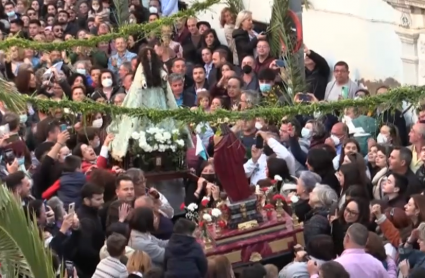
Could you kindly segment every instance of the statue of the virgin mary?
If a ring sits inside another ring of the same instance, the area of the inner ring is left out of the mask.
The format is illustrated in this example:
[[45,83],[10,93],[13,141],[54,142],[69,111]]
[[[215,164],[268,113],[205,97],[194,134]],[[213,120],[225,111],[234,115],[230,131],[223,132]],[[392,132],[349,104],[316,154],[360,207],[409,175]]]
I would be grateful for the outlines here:
[[[172,109],[177,109],[178,107],[168,81],[168,76],[158,56],[152,48],[146,47],[140,53],[138,59],[138,66],[133,78],[133,82],[128,93],[125,98],[122,106],[129,108],[147,108],[163,110]],[[129,145],[129,139],[134,131],[140,132],[148,129],[151,127],[156,127],[171,131],[179,127],[174,119],[170,118],[165,119],[159,123],[155,124],[147,118],[139,118],[124,115],[115,117],[108,128],[108,133],[113,133],[115,137],[110,147],[112,156],[116,160],[121,161],[127,153]],[[188,145],[192,145],[191,139]]]

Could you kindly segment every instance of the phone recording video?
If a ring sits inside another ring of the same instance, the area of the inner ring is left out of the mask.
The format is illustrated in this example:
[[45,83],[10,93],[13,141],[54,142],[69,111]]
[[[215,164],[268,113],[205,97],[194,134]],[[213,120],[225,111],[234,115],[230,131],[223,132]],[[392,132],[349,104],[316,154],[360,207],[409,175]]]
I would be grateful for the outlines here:
[[62,132],[67,130],[67,125],[65,124],[61,124],[60,127],[60,131]]
[[65,265],[66,277],[70,278],[74,278],[74,263],[71,261],[65,261]]
[[281,68],[285,68],[286,66],[286,62],[283,60],[276,60],[276,62],[275,62],[277,67]]
[[257,149],[262,149],[264,146],[264,140],[262,136],[258,135],[257,135],[256,139],[255,146]]
[[302,102],[311,102],[312,98],[309,94],[305,93],[303,93],[299,95],[299,100]]

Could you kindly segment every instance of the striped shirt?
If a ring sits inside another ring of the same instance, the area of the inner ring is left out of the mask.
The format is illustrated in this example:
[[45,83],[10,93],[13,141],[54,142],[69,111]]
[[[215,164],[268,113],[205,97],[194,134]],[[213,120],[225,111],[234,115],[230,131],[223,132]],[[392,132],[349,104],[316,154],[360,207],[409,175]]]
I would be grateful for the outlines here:
[[92,277],[93,278],[127,278],[128,274],[126,266],[119,261],[119,259],[108,256],[107,258],[101,260],[97,266],[96,270]]

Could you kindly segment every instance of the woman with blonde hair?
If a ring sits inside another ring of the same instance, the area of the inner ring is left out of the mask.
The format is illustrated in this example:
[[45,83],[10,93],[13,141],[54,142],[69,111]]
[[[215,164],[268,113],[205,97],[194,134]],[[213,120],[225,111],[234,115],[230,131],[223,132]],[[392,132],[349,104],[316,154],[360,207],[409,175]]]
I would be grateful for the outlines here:
[[207,278],[235,278],[232,267],[229,260],[226,256],[222,255],[217,255],[219,256],[214,256],[207,259],[208,263],[208,271],[206,277]]
[[127,263],[127,269],[129,274],[128,278],[135,277],[143,277],[144,274],[152,268],[152,263],[151,259],[148,254],[142,251],[136,249],[130,257]]
[[221,26],[224,30],[225,36],[228,46],[232,52],[233,54],[233,62],[235,65],[239,65],[239,63],[236,49],[234,40],[232,36],[235,26],[236,15],[233,13],[229,7],[225,7],[221,12],[220,19],[220,24]]
[[243,10],[237,14],[235,25],[235,29],[232,34],[234,40],[239,62],[241,62],[245,56],[254,56],[254,50],[256,47],[258,40],[262,40],[266,39],[266,35],[262,33],[258,34],[253,30],[252,12]]

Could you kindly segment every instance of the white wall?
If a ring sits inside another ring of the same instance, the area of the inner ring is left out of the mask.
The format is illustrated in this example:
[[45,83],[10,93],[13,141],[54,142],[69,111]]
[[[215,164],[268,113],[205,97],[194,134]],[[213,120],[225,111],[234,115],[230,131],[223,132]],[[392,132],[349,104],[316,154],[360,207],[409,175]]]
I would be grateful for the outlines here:
[[[303,12],[303,30],[305,44],[326,58],[331,65],[340,60],[346,61],[350,66],[351,78],[356,80],[383,81],[390,77],[403,84],[403,67],[401,59],[402,49],[400,39],[395,32],[396,27],[402,15],[383,0],[310,0],[311,7]],[[272,0],[244,0],[245,7],[253,12],[254,19],[269,22]],[[208,21],[217,32],[222,42],[225,42],[223,34],[219,25],[219,18],[220,12],[224,5],[217,4],[208,11],[198,16],[200,20]]]

